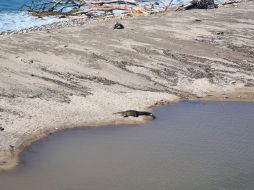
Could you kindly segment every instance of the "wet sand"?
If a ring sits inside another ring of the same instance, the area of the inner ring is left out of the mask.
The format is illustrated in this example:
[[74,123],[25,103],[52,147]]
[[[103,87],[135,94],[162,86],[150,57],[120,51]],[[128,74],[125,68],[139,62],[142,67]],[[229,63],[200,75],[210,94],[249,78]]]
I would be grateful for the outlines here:
[[189,11],[164,13],[143,17],[125,18],[119,21],[125,25],[125,30],[112,30],[115,20],[95,21],[86,25],[46,31],[39,31],[22,34],[16,34],[0,36],[0,112],[1,126],[5,130],[0,132],[0,169],[8,169],[14,167],[18,162],[18,156],[25,146],[57,130],[76,127],[105,125],[109,124],[140,123],[145,122],[145,118],[122,118],[112,113],[129,109],[144,110],[151,110],[153,106],[169,103],[185,99],[234,100],[254,101],[254,45],[253,41],[254,31],[254,1],[246,1],[235,6],[231,5],[212,10],[193,10]]

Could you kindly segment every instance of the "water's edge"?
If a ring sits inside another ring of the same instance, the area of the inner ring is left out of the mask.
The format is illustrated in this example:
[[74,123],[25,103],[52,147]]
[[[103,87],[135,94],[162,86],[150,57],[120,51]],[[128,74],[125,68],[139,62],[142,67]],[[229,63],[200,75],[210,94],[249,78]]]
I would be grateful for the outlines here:
[[[56,16],[52,16],[41,18],[36,17],[31,15],[26,11],[17,10],[3,11],[2,12],[0,8],[0,36],[3,35],[13,34],[18,33],[26,33],[30,31],[32,31],[54,29],[61,27],[66,27],[71,26],[82,25],[85,23],[83,22],[88,23],[88,21],[94,20],[98,20],[98,18],[93,18],[90,19],[84,16],[78,16],[78,18],[60,18]],[[171,4],[171,5],[176,6],[182,4],[186,4],[191,0],[174,0]],[[126,17],[126,15],[116,14],[110,19],[115,18],[122,17]],[[216,5],[217,4],[221,4],[226,1],[224,0],[215,0]],[[107,18],[99,18],[100,20],[109,19]],[[171,1],[164,1],[169,3]]]
[[[121,119],[120,119],[109,121],[91,122],[80,125],[70,126],[65,126],[49,129],[51,130],[44,130],[32,135],[29,135],[25,137],[23,137],[23,143],[19,146],[12,152],[0,151],[0,161],[2,156],[3,160],[5,160],[3,164],[0,164],[0,172],[15,169],[20,163],[20,157],[23,151],[37,141],[47,137],[52,134],[55,133],[60,132],[64,130],[68,130],[76,128],[94,128],[99,127],[114,126],[118,127],[122,125],[132,125],[143,124],[150,121],[145,119],[139,120],[129,120],[125,118]],[[170,101],[163,101],[157,102],[153,105],[151,105],[144,109],[144,111],[153,111],[160,106],[168,105],[177,103],[184,100],[180,99],[179,100],[168,102]]]
[[[149,122],[149,120],[142,119],[137,121],[133,120],[129,120],[125,118],[121,119],[115,120],[113,120],[109,122],[102,121],[98,122],[92,122],[80,125],[70,126],[66,126],[55,128],[53,128],[49,130],[44,130],[37,133],[36,134],[23,137],[23,143],[12,152],[0,151],[0,160],[5,160],[3,164],[0,164],[0,172],[2,171],[6,171],[15,169],[20,163],[21,154],[30,146],[34,143],[44,138],[46,138],[54,133],[61,132],[65,130],[68,130],[78,128],[90,128],[105,127],[110,126],[121,127],[121,125],[136,125],[143,124]],[[254,102],[254,100],[250,99],[250,100],[246,99],[238,100],[240,99],[235,100],[234,98],[230,99],[226,99],[226,100],[219,97],[215,98],[210,98],[208,99],[196,99],[194,98],[186,100],[187,99],[177,99],[179,100],[168,102],[170,101],[163,101],[157,102],[154,104],[146,107],[145,111],[150,111],[154,112],[154,110],[162,106],[170,106],[170,105],[186,101],[191,101],[189,102],[195,101],[204,102],[208,101],[219,102],[250,102],[250,103]]]

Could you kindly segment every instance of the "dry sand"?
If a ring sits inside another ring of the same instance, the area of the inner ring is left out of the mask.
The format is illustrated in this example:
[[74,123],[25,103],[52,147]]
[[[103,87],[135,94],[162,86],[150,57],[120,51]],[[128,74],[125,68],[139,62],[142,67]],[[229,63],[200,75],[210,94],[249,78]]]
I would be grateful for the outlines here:
[[112,30],[115,20],[108,20],[75,27],[65,28],[52,31],[31,32],[26,34],[17,34],[0,36],[0,125],[5,130],[0,132],[0,169],[10,169],[18,163],[18,154],[30,143],[60,129],[75,127],[144,122],[145,118],[122,118],[112,113],[129,109],[144,110],[151,110],[151,106],[173,102],[185,99],[226,100],[237,100],[254,101],[254,1],[248,1],[235,6],[222,7],[214,10],[195,10],[179,12],[157,14],[144,17],[126,18],[120,21],[125,25],[125,30]]

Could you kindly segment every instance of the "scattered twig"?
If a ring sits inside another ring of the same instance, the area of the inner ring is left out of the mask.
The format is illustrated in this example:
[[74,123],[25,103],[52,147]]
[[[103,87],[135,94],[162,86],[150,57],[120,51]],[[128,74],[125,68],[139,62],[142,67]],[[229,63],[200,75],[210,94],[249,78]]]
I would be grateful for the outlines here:
[[223,3],[221,4],[223,5],[232,4],[236,3],[240,3],[240,1],[233,1],[229,0],[231,1],[227,1]]
[[[29,7],[29,11],[33,16],[43,17],[52,15],[65,16],[70,16],[85,15],[89,17],[94,16],[108,16],[108,12],[112,15],[114,10],[120,10],[125,11],[121,14],[140,15],[144,15],[162,11],[162,8],[154,7],[148,8],[139,3],[134,0],[98,0],[100,1],[92,0],[52,0],[46,3],[43,3],[39,0],[33,0],[31,5],[27,7]],[[165,7],[165,11],[170,6],[165,4],[164,0],[159,0]]]

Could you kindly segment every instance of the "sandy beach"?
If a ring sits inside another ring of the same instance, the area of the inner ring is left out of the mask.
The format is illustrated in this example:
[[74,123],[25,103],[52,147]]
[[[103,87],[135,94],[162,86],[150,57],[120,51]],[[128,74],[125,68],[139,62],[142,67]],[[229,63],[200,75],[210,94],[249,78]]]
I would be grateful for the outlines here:
[[[130,109],[152,111],[152,107],[183,100],[196,99],[201,100],[254,101],[254,1],[245,1],[236,5],[223,6],[217,9],[205,10],[196,10],[162,13],[141,17],[131,17],[120,19],[111,19],[96,21],[79,26],[48,30],[30,32],[22,34],[0,35],[0,125],[4,130],[0,132],[0,169],[11,169],[17,165],[19,153],[29,144],[56,131],[67,128],[93,126],[142,123],[146,121],[146,117],[130,118],[124,118],[113,113]],[[120,22],[126,27],[122,30],[112,30],[116,21]]]

